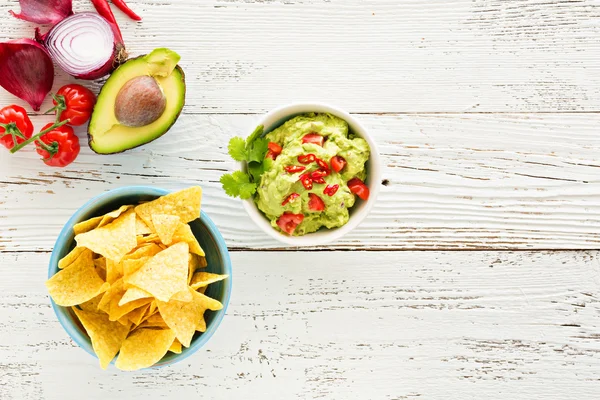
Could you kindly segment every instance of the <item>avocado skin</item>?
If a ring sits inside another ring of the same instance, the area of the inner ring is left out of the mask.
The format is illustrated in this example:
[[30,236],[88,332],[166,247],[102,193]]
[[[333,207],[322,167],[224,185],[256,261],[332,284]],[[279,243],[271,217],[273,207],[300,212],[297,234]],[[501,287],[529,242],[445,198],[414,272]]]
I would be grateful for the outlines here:
[[[183,96],[182,107],[180,111],[176,114],[171,124],[158,136],[152,139],[147,142],[128,148],[118,151],[107,153],[101,153],[95,150],[93,146],[92,147],[93,137],[89,131],[89,124],[87,134],[88,140],[88,145],[94,153],[102,155],[117,154],[148,144],[161,137],[170,130],[170,129],[180,116],[184,106],[185,106],[185,97],[187,90],[187,86],[185,83],[185,74],[182,68],[178,64],[174,69],[178,70],[181,75],[181,79],[183,83]],[[104,85],[99,92],[98,97],[101,96],[104,89]],[[129,59],[133,60],[146,56],[141,54],[140,56]],[[95,104],[92,114],[96,111],[96,106]],[[118,68],[112,73],[117,73],[119,68]]]

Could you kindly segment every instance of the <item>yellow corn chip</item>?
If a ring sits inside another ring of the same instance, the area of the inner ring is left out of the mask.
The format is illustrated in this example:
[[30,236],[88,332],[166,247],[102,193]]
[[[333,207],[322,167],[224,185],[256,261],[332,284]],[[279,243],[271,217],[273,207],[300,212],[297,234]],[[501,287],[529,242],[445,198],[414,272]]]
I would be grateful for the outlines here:
[[200,217],[202,190],[199,186],[195,186],[176,192],[168,194],[150,202],[139,205],[135,207],[135,211],[146,224],[153,229],[152,214],[165,214],[178,216],[182,223],[187,223]]
[[167,245],[171,244],[173,236],[178,227],[180,220],[177,215],[159,214],[152,214],[152,220],[154,228],[160,239],[163,244]]
[[131,322],[135,325],[139,325],[141,321],[141,320],[147,311],[150,305],[151,304],[147,304],[145,305],[133,310],[127,314],[126,315],[130,322]]
[[199,265],[198,268],[204,268],[208,266],[205,256],[200,256],[198,257],[198,261]]
[[173,236],[172,243],[176,243],[183,242],[188,243],[190,253],[196,254],[200,256],[205,256],[204,252],[193,233],[189,225],[185,223],[180,223],[174,235]]
[[118,279],[123,277],[123,266],[121,262],[116,262],[110,259],[106,259],[106,281],[111,284],[118,280]]
[[171,345],[169,349],[169,351],[174,352],[172,353],[180,354],[182,351],[182,346],[180,342],[176,339],[175,339]]
[[100,257],[102,258],[94,259],[93,261],[96,271],[101,278],[105,281],[106,281],[106,261],[105,257]]
[[149,298],[144,298],[129,302],[120,307],[118,303],[120,299],[117,297],[115,297],[111,300],[109,316],[109,320],[114,321],[118,320],[123,317],[127,314],[136,309],[145,305],[149,304],[152,300]]
[[147,318],[141,323],[140,323],[138,327],[141,328],[158,328],[167,329],[168,327],[164,320],[160,314],[160,313],[156,312]]
[[212,273],[204,272],[196,272],[192,278],[190,285],[194,290],[202,286],[206,286],[212,283],[218,282],[218,281],[226,279],[229,275],[221,275]]
[[145,243],[138,247],[133,251],[122,258],[125,259],[137,259],[143,257],[150,257],[155,255],[159,253],[162,249],[155,243]]
[[207,288],[207,286],[201,286],[197,288],[196,291],[202,294],[204,294]]
[[163,301],[168,301],[174,294],[187,288],[188,262],[188,252],[189,248],[186,243],[178,243],[159,253],[150,260],[134,273],[125,277],[125,283],[136,286],[150,293],[157,299]]
[[134,207],[131,205],[125,205],[123,206],[122,206],[118,209],[110,212],[106,214],[102,217],[102,219],[98,225],[98,227],[101,227],[106,225],[112,222],[125,212]]
[[73,263],[84,251],[89,250],[83,247],[76,247],[73,249],[64,257],[58,262],[58,267],[59,269],[63,269]]
[[[63,306],[72,306],[80,304],[93,298],[107,290],[110,285],[102,280],[96,271],[93,261],[91,252],[83,252],[69,267],[62,270],[57,273],[45,283],[50,295],[56,304]],[[187,273],[187,259],[186,261],[186,275]]]
[[153,233],[152,234],[141,236],[136,236],[137,247],[138,246],[148,243],[155,243],[160,242],[160,240],[157,234]]
[[151,229],[136,214],[136,235],[144,235],[153,233]]
[[204,319],[204,313],[207,309],[209,310],[216,311],[222,309],[223,305],[218,301],[209,297],[205,296],[204,294],[193,291],[194,297],[194,301],[201,312],[199,313],[200,317],[197,320],[196,330],[202,332],[206,332],[206,323]]
[[145,298],[149,298],[153,296],[144,290],[136,287],[132,287],[127,289],[123,296],[120,300],[118,304],[119,306],[123,306],[123,305],[133,301]]
[[[117,322],[124,326],[130,327],[131,324],[127,315],[124,315],[115,322]],[[110,315],[109,318],[110,320]]]
[[121,258],[137,245],[135,233],[135,214],[131,209],[107,225],[79,235],[75,236],[78,246],[83,246],[116,262],[120,262]]
[[161,243],[159,243],[158,246],[163,250],[164,250],[169,247]]
[[101,294],[85,302],[78,305],[78,307],[85,311],[98,312],[98,306],[104,294]]
[[126,371],[130,371],[150,367],[159,361],[165,355],[175,339],[175,333],[169,329],[160,330],[152,329],[138,329],[132,332],[126,340],[122,344],[119,355],[115,364],[117,368]]
[[129,332],[129,326],[124,326],[117,322],[112,322],[108,320],[108,316],[105,314],[86,311],[73,308],[73,310],[81,322],[91,340],[94,351],[98,357],[102,368],[106,369],[121,347]]
[[192,301],[193,298],[189,290],[186,287],[186,290],[181,291],[175,294],[171,297],[171,300],[175,300],[183,302],[188,302]]
[[123,279],[121,278],[114,282],[110,287],[104,294],[98,305],[98,309],[103,311],[108,314],[110,309],[110,305],[113,299],[116,298],[120,299],[125,292]]
[[103,218],[103,216],[98,216],[100,217],[95,217],[79,223],[75,224],[73,227],[74,234],[76,235],[87,232],[97,227],[100,222]]
[[122,261],[123,269],[123,275],[128,276],[134,273],[138,270],[147,262],[154,257],[146,256],[135,259],[126,259]]
[[147,316],[149,317],[155,314],[156,311],[157,313],[157,307],[156,300],[153,300],[150,304],[149,311],[148,309]]

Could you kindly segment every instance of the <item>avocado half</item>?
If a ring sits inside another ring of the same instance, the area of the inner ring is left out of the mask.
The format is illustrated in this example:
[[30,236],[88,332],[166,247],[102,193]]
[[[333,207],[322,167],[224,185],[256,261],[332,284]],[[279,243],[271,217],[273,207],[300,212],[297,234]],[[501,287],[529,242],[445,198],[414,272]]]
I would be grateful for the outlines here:
[[[143,145],[156,139],[168,131],[178,118],[184,105],[186,88],[184,71],[177,64],[180,59],[178,54],[166,48],[159,48],[146,55],[129,60],[117,68],[110,76],[99,93],[91,118],[88,129],[88,144],[93,151],[100,154],[108,154],[117,153]],[[163,93],[166,100],[166,105],[161,115],[154,121],[146,125],[134,127],[123,124],[116,118],[115,107],[116,99],[124,85],[131,80],[141,76],[149,76],[153,77]]]

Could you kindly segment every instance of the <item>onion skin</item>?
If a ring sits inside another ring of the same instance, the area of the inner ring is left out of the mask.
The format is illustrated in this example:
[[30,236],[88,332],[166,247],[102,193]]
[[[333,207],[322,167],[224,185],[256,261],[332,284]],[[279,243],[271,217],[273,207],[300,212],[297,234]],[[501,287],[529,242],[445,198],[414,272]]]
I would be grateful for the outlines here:
[[[114,37],[113,40],[113,49],[112,56],[101,66],[91,71],[86,71],[79,73],[66,70],[66,72],[76,78],[84,80],[94,80],[105,76],[109,74],[127,59],[127,54],[119,28],[115,23],[112,23],[102,16],[94,13],[95,17],[100,18],[107,23]],[[47,49],[50,55],[53,56],[52,50],[48,50],[53,46],[51,40],[53,32],[60,24],[56,24],[46,34],[41,34],[40,30],[36,27],[35,37],[38,42]],[[60,22],[63,22],[70,18],[81,17],[83,13],[77,13]],[[60,62],[56,63],[61,66]]]
[[45,48],[33,40],[29,39],[19,39],[0,44],[0,85],[10,93],[26,101],[30,104],[34,111],[39,111],[41,105],[52,87],[54,79],[54,67],[51,59]]
[[66,17],[72,14],[72,0],[19,0],[21,12],[17,14],[13,11],[9,11],[10,14],[19,19],[40,24],[53,24],[57,23]]

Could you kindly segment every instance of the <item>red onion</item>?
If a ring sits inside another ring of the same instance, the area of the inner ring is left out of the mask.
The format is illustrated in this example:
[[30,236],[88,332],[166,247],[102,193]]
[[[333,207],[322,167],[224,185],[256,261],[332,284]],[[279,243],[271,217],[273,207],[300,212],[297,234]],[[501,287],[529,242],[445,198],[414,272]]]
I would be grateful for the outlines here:
[[52,61],[45,49],[35,41],[28,39],[20,39],[4,43],[0,43],[0,85],[9,92],[18,97],[28,102],[35,111],[39,111],[42,103],[52,87],[54,78],[54,69]]
[[42,41],[52,58],[64,71],[77,78],[91,80],[106,76],[127,58],[122,38],[116,25],[110,23],[97,13],[86,12],[75,14],[66,18],[51,28],[49,32],[42,37],[36,34],[37,40]]
[[19,0],[21,11],[19,14],[12,11],[9,11],[14,17],[31,22],[34,22],[40,24],[53,24],[58,22],[72,14],[72,0]]

